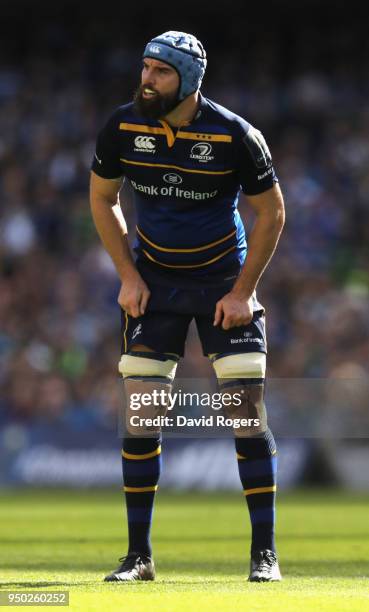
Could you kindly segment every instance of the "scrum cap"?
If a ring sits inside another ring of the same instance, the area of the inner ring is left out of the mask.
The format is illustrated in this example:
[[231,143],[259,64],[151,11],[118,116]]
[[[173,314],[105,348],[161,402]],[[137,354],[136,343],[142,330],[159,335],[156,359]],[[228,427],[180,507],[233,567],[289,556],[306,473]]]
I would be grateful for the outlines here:
[[144,52],[143,57],[148,57],[162,61],[174,67],[178,73],[180,78],[180,85],[178,99],[180,101],[199,89],[205,72],[207,62],[205,51],[200,41],[193,35],[181,32],[173,31],[168,31],[152,39],[147,45]]

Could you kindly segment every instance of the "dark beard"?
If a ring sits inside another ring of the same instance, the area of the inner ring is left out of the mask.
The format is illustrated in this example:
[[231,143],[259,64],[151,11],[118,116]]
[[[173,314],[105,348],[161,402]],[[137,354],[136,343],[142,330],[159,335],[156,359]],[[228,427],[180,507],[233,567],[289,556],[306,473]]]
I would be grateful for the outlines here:
[[158,119],[164,117],[170,112],[179,104],[178,97],[178,90],[173,94],[162,95],[158,94],[152,99],[144,99],[142,96],[143,87],[141,84],[135,92],[133,100],[134,104],[134,109],[137,114],[148,119]]

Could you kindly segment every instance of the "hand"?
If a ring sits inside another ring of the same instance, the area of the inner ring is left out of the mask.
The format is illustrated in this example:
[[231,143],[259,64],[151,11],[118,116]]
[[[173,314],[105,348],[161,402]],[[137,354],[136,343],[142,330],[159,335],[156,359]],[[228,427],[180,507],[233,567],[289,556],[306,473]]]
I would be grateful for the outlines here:
[[135,270],[134,274],[125,277],[120,290],[118,298],[118,302],[123,309],[132,317],[136,318],[144,314],[150,296],[150,292],[146,284],[143,280],[139,273]]
[[222,328],[225,330],[249,324],[253,318],[252,299],[253,298],[247,299],[231,291],[225,295],[222,299],[217,302],[216,306],[214,322],[214,327],[222,323]]

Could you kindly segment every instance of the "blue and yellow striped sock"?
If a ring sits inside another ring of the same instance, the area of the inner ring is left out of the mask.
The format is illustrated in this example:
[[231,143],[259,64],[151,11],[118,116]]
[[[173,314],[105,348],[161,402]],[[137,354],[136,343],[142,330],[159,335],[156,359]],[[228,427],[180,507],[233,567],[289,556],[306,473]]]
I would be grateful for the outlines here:
[[137,552],[151,557],[152,553],[150,538],[150,533],[155,493],[158,487],[161,464],[161,454],[160,435],[156,438],[140,438],[128,437],[123,439],[122,458],[123,478],[127,512],[129,544],[128,553]]
[[268,429],[264,434],[251,438],[235,438],[239,473],[249,511],[252,529],[252,536],[251,551],[267,549],[275,551],[275,543],[274,539],[275,521],[276,476],[277,468],[276,445],[272,432]]

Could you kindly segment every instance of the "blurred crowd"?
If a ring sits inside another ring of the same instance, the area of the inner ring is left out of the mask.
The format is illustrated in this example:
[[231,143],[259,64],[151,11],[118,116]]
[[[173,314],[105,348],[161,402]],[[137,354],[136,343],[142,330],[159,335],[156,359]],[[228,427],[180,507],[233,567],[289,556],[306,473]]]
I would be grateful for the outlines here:
[[[84,429],[91,424],[110,427],[121,403],[121,385],[117,370],[120,351],[120,315],[117,300],[119,285],[112,264],[99,243],[90,216],[88,200],[89,169],[94,150],[96,134],[114,108],[130,100],[139,78],[140,57],[137,45],[108,38],[95,49],[69,39],[61,27],[49,31],[50,55],[36,46],[28,48],[24,61],[3,60],[0,70],[0,420],[67,422]],[[281,78],[283,58],[274,42],[249,55],[246,73],[244,55],[237,50],[237,37],[224,53],[211,46],[209,53],[209,72],[203,83],[203,94],[234,110],[262,130],[270,146],[286,204],[287,222],[276,254],[259,287],[259,299],[266,306],[270,378],[361,378],[368,375],[369,351],[369,173],[369,129],[368,84],[360,78],[364,66],[350,58],[327,69],[307,63],[306,54],[297,48],[288,74]],[[186,377],[208,375],[210,369],[191,328],[186,355],[178,374]],[[133,239],[134,215],[129,188],[124,186],[120,200]],[[250,230],[253,218],[245,203],[241,202],[246,228]],[[314,41],[324,52],[324,38]]]

